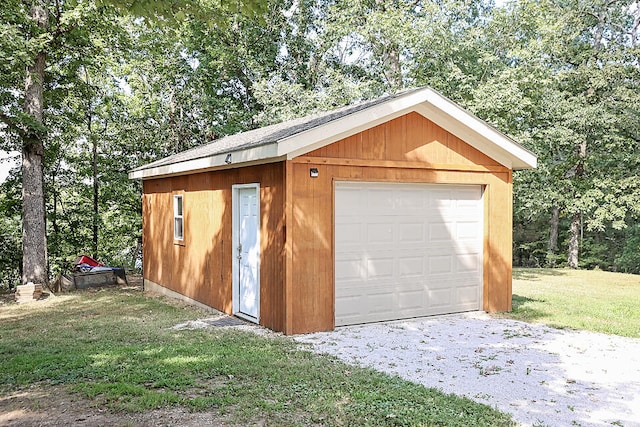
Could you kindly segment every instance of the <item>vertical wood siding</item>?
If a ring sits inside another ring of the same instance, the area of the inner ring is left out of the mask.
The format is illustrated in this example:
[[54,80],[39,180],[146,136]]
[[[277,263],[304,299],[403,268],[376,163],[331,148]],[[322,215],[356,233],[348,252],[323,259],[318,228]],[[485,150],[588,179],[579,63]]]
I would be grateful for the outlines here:
[[[232,311],[231,185],[260,182],[261,234],[261,291],[260,324],[290,334],[334,329],[334,182],[339,180],[463,184],[485,185],[484,266],[484,309],[488,311],[511,310],[512,172],[495,161],[415,112],[401,117],[286,162],[145,181],[143,202],[144,274],[147,279],[227,313]],[[184,194],[185,239],[182,245],[173,241],[173,194]],[[318,168],[319,178],[310,178],[310,167]]]
[[[488,311],[511,310],[512,172],[492,159],[437,126],[419,114],[411,113],[292,160],[287,179],[292,185],[291,210],[292,217],[288,234],[291,244],[292,259],[291,274],[292,287],[291,328],[287,328],[286,333],[300,333],[334,329],[334,247],[333,243],[334,223],[334,182],[339,180],[463,184],[485,185],[484,309]],[[318,178],[311,178],[309,170],[312,166],[320,171]]]
[[[284,290],[281,285],[284,281],[284,162],[265,165],[144,181],[143,213],[144,257],[144,277],[167,288],[227,313],[232,313],[232,222],[231,185],[260,182],[261,242],[261,295],[260,324],[276,330],[284,330]],[[184,194],[184,213],[185,237],[183,242],[173,241],[173,194]]]
[[417,113],[413,112],[311,152],[306,155],[312,157],[342,158],[347,159],[422,162],[428,165],[468,165],[501,166],[497,162]]

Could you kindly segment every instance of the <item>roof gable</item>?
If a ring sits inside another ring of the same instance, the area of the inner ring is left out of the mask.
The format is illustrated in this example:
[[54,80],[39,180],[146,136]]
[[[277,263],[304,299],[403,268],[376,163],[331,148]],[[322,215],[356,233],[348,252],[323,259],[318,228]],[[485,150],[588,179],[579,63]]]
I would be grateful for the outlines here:
[[292,159],[327,145],[411,112],[417,112],[509,169],[525,169],[535,167],[537,160],[535,155],[502,133],[430,88],[420,88],[315,115],[308,116],[250,131],[228,136],[140,167],[130,172],[129,177],[133,179],[143,179],[244,166]]
[[506,169],[495,160],[471,146],[461,139],[443,129],[422,115],[416,112],[411,112],[388,121],[307,153],[302,157],[306,159],[312,158],[331,159],[344,159],[350,164],[358,164],[369,161],[405,162],[409,165],[421,164],[425,167],[436,169],[447,167],[459,168],[481,166],[494,168]]

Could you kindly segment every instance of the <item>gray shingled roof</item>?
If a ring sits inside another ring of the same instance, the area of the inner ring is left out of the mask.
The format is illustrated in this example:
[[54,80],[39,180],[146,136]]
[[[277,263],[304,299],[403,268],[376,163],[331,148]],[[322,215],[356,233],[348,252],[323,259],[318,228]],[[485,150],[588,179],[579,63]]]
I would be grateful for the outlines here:
[[326,112],[311,115],[249,131],[227,136],[211,142],[173,155],[139,167],[132,170],[135,172],[155,167],[164,166],[197,159],[223,154],[270,144],[317,127],[396,98],[421,89],[417,88],[392,95],[387,95],[373,100],[351,105]]

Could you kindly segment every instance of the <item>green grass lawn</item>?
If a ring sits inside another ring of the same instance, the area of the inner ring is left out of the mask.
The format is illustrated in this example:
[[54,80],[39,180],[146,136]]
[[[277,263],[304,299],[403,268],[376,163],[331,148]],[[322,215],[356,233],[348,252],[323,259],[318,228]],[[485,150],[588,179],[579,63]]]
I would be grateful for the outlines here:
[[640,337],[640,276],[600,271],[557,269],[514,269],[513,278],[513,311],[505,316],[524,321],[544,323],[555,327],[581,329],[630,337]]
[[347,365],[333,358],[318,356],[300,349],[291,339],[277,336],[264,337],[228,328],[214,328],[206,330],[173,330],[172,325],[207,315],[198,310],[143,296],[139,291],[112,288],[95,292],[80,292],[22,306],[11,303],[0,306],[0,396],[35,387],[60,387],[113,412],[131,411],[140,413],[155,408],[182,407],[194,411],[214,411],[233,424],[243,425],[266,419],[269,425],[398,425],[495,426],[512,424],[510,417],[492,408],[376,372]]

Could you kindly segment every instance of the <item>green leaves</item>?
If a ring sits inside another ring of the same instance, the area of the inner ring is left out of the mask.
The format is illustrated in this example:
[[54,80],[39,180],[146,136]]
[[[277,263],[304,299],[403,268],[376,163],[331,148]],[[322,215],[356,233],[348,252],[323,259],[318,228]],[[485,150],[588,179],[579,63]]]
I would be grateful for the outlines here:
[[[566,234],[568,214],[582,212],[585,234],[612,233],[637,224],[640,196],[632,183],[638,178],[640,129],[640,78],[637,11],[624,2],[577,1],[565,4],[549,0],[509,2],[498,8],[485,1],[292,0],[98,0],[86,1],[43,2],[50,15],[49,28],[42,29],[33,24],[24,1],[6,0],[0,12],[0,119],[6,136],[0,140],[0,148],[17,149],[24,133],[30,130],[46,137],[49,220],[59,229],[49,237],[57,251],[50,259],[59,264],[82,249],[88,235],[81,219],[88,214],[89,140],[99,139],[100,210],[105,256],[120,260],[135,246],[139,232],[139,184],[126,180],[126,169],[228,134],[371,98],[406,87],[429,85],[457,101],[533,150],[539,157],[539,169],[514,174],[516,223],[525,231],[516,235],[516,247],[545,248],[551,208],[560,207],[560,247]],[[22,114],[25,70],[40,49],[47,51],[44,127]]]
[[[640,101],[638,65],[633,52],[638,48],[628,43],[628,36],[633,30],[632,10],[621,4],[580,1],[571,6],[549,2],[522,2],[513,3],[501,11],[490,25],[496,28],[491,33],[504,35],[504,40],[489,39],[493,50],[509,61],[494,69],[486,82],[474,90],[474,110],[527,144],[539,157],[539,168],[534,171],[518,173],[514,180],[516,222],[547,221],[553,206],[560,207],[560,228],[568,226],[568,216],[579,213],[583,219],[585,240],[588,233],[608,233],[610,229],[619,230],[637,222],[640,195],[630,183],[639,181],[637,133],[638,125],[637,105]],[[520,239],[538,239],[544,247],[549,228],[536,225],[538,231],[532,236],[516,235],[517,247],[527,246]]]

